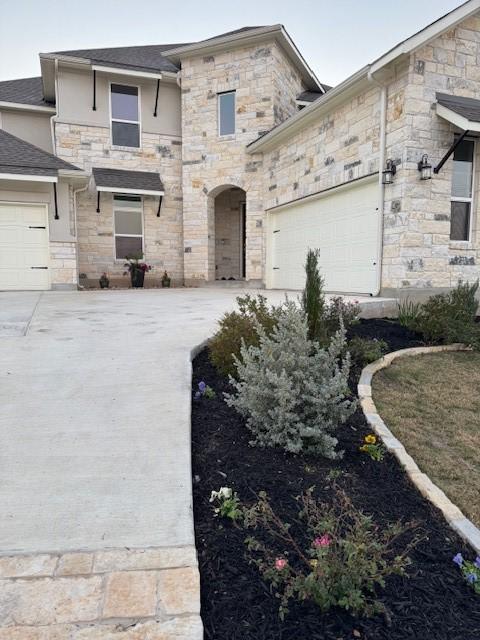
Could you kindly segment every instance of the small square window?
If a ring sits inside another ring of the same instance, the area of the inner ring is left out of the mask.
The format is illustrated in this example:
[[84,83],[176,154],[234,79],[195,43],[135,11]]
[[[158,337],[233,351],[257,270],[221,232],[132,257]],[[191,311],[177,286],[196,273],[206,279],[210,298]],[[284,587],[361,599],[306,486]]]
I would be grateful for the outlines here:
[[218,94],[218,115],[219,135],[222,136],[235,134],[235,91]]

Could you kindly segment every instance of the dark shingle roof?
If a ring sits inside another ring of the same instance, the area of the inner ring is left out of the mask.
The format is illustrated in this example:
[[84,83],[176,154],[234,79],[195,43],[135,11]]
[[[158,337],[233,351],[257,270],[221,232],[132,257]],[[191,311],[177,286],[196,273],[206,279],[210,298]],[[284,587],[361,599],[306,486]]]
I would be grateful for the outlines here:
[[124,68],[149,72],[167,71],[174,72],[178,71],[178,67],[162,55],[164,51],[185,45],[182,44],[166,44],[162,45],[133,46],[109,48],[72,50],[55,52],[55,54],[83,58],[87,59],[94,63],[106,64],[120,68]]
[[33,77],[27,78],[3,81],[0,82],[0,101],[39,106],[52,106],[43,100],[43,96],[42,77]]
[[[314,102],[325,94],[320,92],[307,90],[298,95],[296,99],[303,102]],[[322,84],[322,86],[325,90],[327,93],[332,87],[328,85]]]
[[16,173],[28,175],[58,175],[58,169],[69,170],[80,170],[79,168],[33,145],[0,129],[0,172],[11,173]]
[[454,96],[437,92],[436,97],[438,103],[456,113],[474,122],[480,122],[480,100],[472,98]]
[[154,172],[137,171],[100,168],[92,168],[96,187],[106,187],[119,190],[126,189],[138,189],[144,191],[155,191],[160,192],[164,191],[163,184],[158,173]]

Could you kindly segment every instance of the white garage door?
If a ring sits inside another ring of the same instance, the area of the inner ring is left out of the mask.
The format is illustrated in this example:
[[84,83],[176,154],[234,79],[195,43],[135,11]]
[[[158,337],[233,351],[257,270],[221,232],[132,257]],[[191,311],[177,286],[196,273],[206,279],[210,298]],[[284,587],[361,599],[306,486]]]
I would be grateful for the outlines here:
[[267,238],[267,287],[281,289],[303,289],[305,281],[304,263],[308,248],[320,249],[320,264],[326,291],[352,293],[374,293],[376,288],[376,273],[378,226],[378,182],[369,182],[341,189],[328,195],[293,204],[269,215]]
[[38,290],[49,289],[49,276],[48,272],[49,256],[47,221],[47,211],[45,205],[32,205],[0,203],[0,290]]

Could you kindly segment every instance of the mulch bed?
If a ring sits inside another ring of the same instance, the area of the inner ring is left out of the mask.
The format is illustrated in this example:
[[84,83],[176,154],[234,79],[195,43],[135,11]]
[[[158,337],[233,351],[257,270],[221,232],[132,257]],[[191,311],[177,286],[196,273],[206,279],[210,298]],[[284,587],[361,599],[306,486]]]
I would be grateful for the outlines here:
[[[223,401],[223,392],[229,390],[228,381],[217,373],[204,350],[193,362],[193,387],[202,379],[216,390],[216,398],[193,405],[192,418],[194,515],[201,579],[202,616],[206,640],[349,640],[353,638],[381,640],[478,640],[480,636],[480,599],[464,581],[452,558],[459,551],[470,558],[475,555],[448,526],[439,512],[415,490],[394,457],[388,454],[382,463],[376,463],[358,452],[358,446],[369,430],[362,414],[359,410],[337,434],[344,453],[343,460],[333,462],[311,456],[296,457],[274,449],[263,450],[248,446],[249,434],[241,417]],[[245,532],[214,516],[209,494],[221,486],[231,486],[245,502],[253,501],[253,492],[267,491],[276,511],[289,523],[297,516],[294,498],[314,484],[321,500],[331,499],[332,487],[326,476],[334,467],[342,472],[336,483],[347,491],[355,505],[372,515],[378,524],[400,519],[419,522],[419,529],[426,537],[411,553],[412,564],[408,569],[408,578],[395,576],[388,579],[386,587],[377,594],[389,613],[368,619],[355,618],[343,610],[335,609],[323,616],[315,605],[291,602],[290,612],[283,622],[278,617],[278,600],[261,578],[256,567],[249,564],[245,554]],[[392,351],[421,344],[415,336],[389,320],[364,320],[354,327],[352,333],[385,340]]]

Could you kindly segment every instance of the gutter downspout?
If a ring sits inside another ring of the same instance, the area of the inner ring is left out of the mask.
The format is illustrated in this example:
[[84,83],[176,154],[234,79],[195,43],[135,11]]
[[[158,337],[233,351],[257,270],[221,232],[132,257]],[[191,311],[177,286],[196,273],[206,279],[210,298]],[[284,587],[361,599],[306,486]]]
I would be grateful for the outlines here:
[[383,247],[384,219],[385,201],[385,186],[383,183],[383,171],[386,161],[386,131],[387,109],[387,86],[377,81],[373,76],[369,74],[369,79],[377,85],[380,89],[380,142],[379,159],[378,182],[379,191],[378,198],[378,210],[379,214],[378,221],[377,249],[376,264],[377,269],[376,288],[372,295],[375,297],[380,294],[382,281]]
[[55,124],[58,113],[58,59],[55,59],[54,63],[55,67],[55,72],[54,70],[55,77],[54,81],[55,87],[55,100],[56,112],[50,119],[50,124],[52,145],[52,149],[53,155],[56,155],[56,145]]
[[83,192],[87,190],[89,186],[89,181],[85,186],[73,190],[73,197],[74,219],[74,228],[75,248],[76,266],[76,270],[77,288],[80,288],[79,275],[78,250],[78,245],[77,222],[77,193]]

